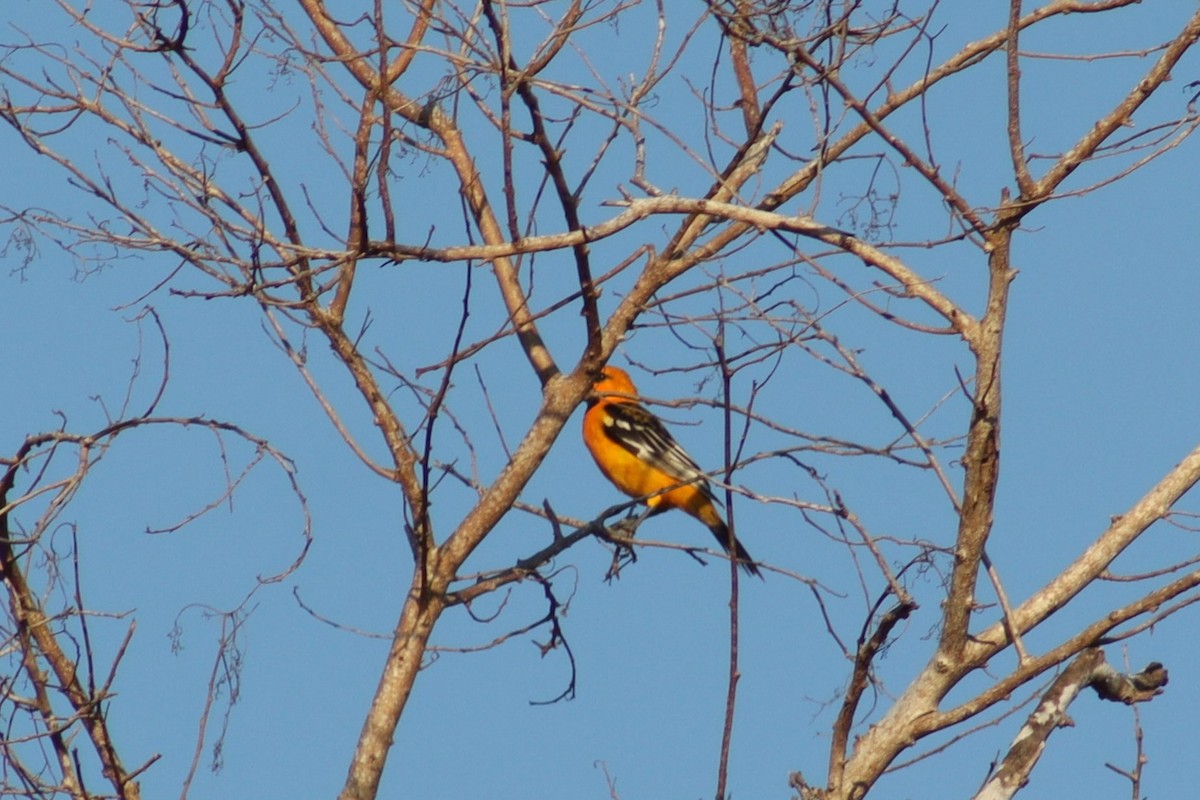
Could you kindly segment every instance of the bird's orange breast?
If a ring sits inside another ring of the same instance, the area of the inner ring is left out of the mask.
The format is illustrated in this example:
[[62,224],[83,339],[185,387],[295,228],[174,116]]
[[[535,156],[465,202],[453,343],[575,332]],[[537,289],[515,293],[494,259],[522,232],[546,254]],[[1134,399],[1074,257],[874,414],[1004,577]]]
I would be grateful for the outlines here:
[[[607,414],[601,405],[588,410],[584,420],[585,441],[601,472],[622,492],[632,497],[646,497],[646,504],[653,508],[659,507],[691,509],[694,496],[699,494],[695,487],[689,485],[679,486],[677,479],[646,463],[607,436],[606,428],[613,423],[613,418]],[[677,487],[661,494],[654,494],[672,486]]]

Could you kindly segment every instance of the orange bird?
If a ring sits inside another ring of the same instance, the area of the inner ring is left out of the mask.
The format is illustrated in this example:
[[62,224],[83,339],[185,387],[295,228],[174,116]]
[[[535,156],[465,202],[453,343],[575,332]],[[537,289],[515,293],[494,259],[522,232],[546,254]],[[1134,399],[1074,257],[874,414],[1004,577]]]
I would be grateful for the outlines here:
[[[716,507],[717,500],[703,471],[677,442],[659,419],[636,400],[637,390],[627,373],[619,368],[607,365],[594,385],[583,422],[583,439],[601,472],[622,492],[645,502],[651,515],[675,508],[683,511],[703,522],[726,551],[730,552],[731,538],[728,527]],[[732,545],[740,566],[751,574],[761,576],[759,570],[741,543],[733,538]]]

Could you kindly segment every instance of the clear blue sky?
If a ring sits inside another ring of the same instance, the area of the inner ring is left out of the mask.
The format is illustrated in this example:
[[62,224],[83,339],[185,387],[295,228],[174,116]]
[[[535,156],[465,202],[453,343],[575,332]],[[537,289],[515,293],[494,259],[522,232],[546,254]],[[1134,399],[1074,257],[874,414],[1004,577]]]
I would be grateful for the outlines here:
[[[211,772],[210,734],[192,798],[330,797],[337,794],[388,644],[315,620],[296,601],[347,627],[386,636],[393,624],[411,571],[398,492],[354,459],[263,326],[256,306],[243,300],[192,300],[152,290],[176,264],[151,253],[106,260],[85,277],[78,262],[45,240],[27,268],[10,240],[0,287],[1,452],[9,456],[27,433],[55,428],[61,411],[74,431],[96,430],[124,398],[142,341],[133,407],[146,405],[162,377],[162,348],[152,324],[130,322],[147,302],[158,310],[170,339],[170,380],[159,414],[233,420],[293,457],[313,515],[314,544],[301,568],[282,583],[258,590],[241,637],[245,659],[219,772]],[[1115,186],[1040,209],[1018,239],[1005,366],[1004,468],[991,554],[1016,601],[1042,585],[1195,444],[1200,430],[1197,305],[1200,298],[1199,157],[1189,141]],[[563,652],[538,653],[544,630],[475,655],[445,652],[422,673],[400,726],[380,797],[607,797],[606,770],[623,800],[712,796],[726,687],[728,574],[720,562],[703,568],[680,551],[649,549],[611,585],[602,581],[610,553],[587,541],[560,558],[556,587],[572,601],[563,623],[578,667],[576,699],[543,707],[570,679]],[[145,798],[176,795],[190,760],[220,624],[204,609],[232,609],[265,577],[285,569],[303,548],[303,516],[277,469],[259,465],[233,500],[177,532],[154,535],[220,495],[225,481],[218,444],[208,431],[135,431],[121,439],[87,480],[63,519],[77,524],[88,607],[126,616],[95,619],[92,630],[108,657],[134,618],[138,629],[119,673],[109,717],[127,765],[164,754],[142,778]],[[848,671],[806,585],[776,575],[742,584],[741,682],[729,786],[735,798],[786,798],[790,770],[821,782],[836,705]],[[408,369],[435,362],[454,336],[464,267],[408,263],[363,268],[350,316],[373,321],[364,342]],[[793,289],[798,302],[830,310],[830,324],[914,418],[952,391],[972,362],[960,342],[901,332],[839,303],[837,292],[813,281]],[[1145,795],[1185,797],[1197,782],[1192,729],[1200,709],[1193,613],[1185,612],[1127,646],[1134,668],[1159,659],[1172,671],[1167,694],[1140,709],[1147,756]],[[984,207],[1012,182],[1003,130],[1003,63],[996,59],[933,92],[928,109],[938,158],[972,202]],[[1059,152],[1090,126],[1149,64],[1144,58],[1099,61],[1033,60],[1025,64],[1025,129],[1031,152]],[[1127,782],[1102,766],[1133,764],[1132,712],[1086,695],[1071,708],[1077,726],[1057,733],[1023,798],[1128,796]],[[932,476],[876,462],[811,455],[810,460],[877,534],[952,543],[954,519]],[[823,582],[839,633],[851,645],[866,602],[847,551],[783,509],[738,501],[739,534],[756,557]],[[763,398],[763,410],[812,434],[884,443],[900,433],[868,389],[796,355]],[[1159,4],[1111,16],[1071,16],[1022,42],[1030,51],[1081,54],[1150,48],[1177,28],[1192,4]],[[878,797],[969,797],[1027,713],[1022,712],[879,785]],[[575,419],[524,497],[585,519],[618,500],[577,443]],[[306,120],[262,131],[272,155],[340,231],[347,204]],[[0,205],[46,207],[81,220],[93,207],[4,127],[5,172]],[[520,586],[478,604],[484,625],[457,611],[444,616],[434,644],[448,648],[476,646],[544,614],[540,588]],[[535,409],[537,382],[511,341],[494,346],[477,362],[511,446]],[[413,154],[395,187],[407,197],[401,235],[413,242],[432,224],[439,242],[461,241],[461,212]],[[922,606],[878,665],[887,692],[896,694],[926,661],[937,616],[937,574],[913,584]],[[701,103],[687,83],[707,87],[715,39],[703,31],[654,107],[703,149]],[[900,255],[972,311],[980,309],[985,264],[977,249],[901,250]],[[893,238],[917,241],[945,233],[946,215],[909,172],[882,169],[881,191],[900,187]],[[451,402],[472,434],[480,474],[493,475],[504,457],[473,370],[463,370]],[[1003,4],[944,4],[934,61],[1004,24]],[[481,569],[510,563],[547,543],[546,525],[513,513],[467,565]],[[312,367],[370,452],[380,454],[369,420],[323,342],[308,338]],[[684,443],[705,466],[720,463],[720,414],[699,406],[664,410]],[[49,19],[40,2],[17,2],[7,11],[0,40],[83,37]],[[262,100],[262,122],[308,92],[299,76],[252,73],[234,90]],[[649,30],[626,23],[589,32],[595,66],[612,77],[641,67],[610,48],[614,41],[640,45]],[[661,369],[689,356],[660,329],[632,335],[615,359]],[[737,481],[757,491],[824,502],[815,483],[775,467],[745,469]],[[1161,562],[1160,552],[1194,552],[1194,535],[1163,526],[1126,557],[1128,572]],[[594,178],[583,212],[588,223],[602,220],[628,177],[624,160]],[[501,316],[491,276],[479,269],[467,340],[491,334]],[[568,253],[538,257],[536,303],[568,291],[575,274]],[[701,171],[663,150],[651,176],[664,190],[696,191],[707,183]],[[708,546],[708,533],[683,515],[666,515],[642,527],[645,538]],[[653,376],[634,370],[645,395],[664,399],[717,393],[688,376]],[[568,366],[582,339],[574,306],[545,321],[543,330]],[[1101,591],[1055,618],[1029,646],[1042,647],[1107,606]],[[136,195],[139,185],[98,131],[80,131],[70,142],[75,154],[97,153]],[[647,242],[661,247],[663,225],[649,223],[627,238],[593,248],[598,266]],[[1194,53],[1148,112],[1182,107],[1200,70]],[[824,187],[817,216],[842,227],[852,175]],[[448,485],[434,506],[435,522],[447,532],[471,498]],[[730,271],[788,257],[781,244],[768,241],[731,259]],[[962,431],[969,408],[957,397],[933,415],[930,431]],[[796,106],[780,143],[797,153],[811,143],[811,124]],[[471,454],[448,435],[442,458],[468,466]],[[228,438],[230,470],[238,471],[254,453]],[[690,6],[667,30],[678,43],[696,14]],[[1113,170],[1103,163],[1072,178],[1075,189]],[[499,150],[490,147],[481,165],[493,179]],[[618,281],[606,288],[602,312],[628,284]],[[897,76],[904,84],[925,61],[917,58]],[[769,432],[756,431],[753,447],[770,449]],[[913,115],[895,121],[903,134],[915,132]],[[173,286],[205,286],[186,273]],[[544,214],[539,233],[560,229]],[[871,572],[869,597],[883,587]],[[221,726],[219,701],[209,734]]]

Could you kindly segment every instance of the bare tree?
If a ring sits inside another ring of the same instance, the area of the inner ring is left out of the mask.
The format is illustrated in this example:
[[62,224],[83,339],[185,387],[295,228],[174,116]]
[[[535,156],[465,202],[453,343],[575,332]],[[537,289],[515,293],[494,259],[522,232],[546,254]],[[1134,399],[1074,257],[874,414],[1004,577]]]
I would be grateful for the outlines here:
[[[250,304],[363,468],[401,496],[412,571],[378,684],[347,770],[342,799],[375,798],[395,734],[444,615],[521,582],[545,595],[547,614],[514,634],[547,628],[546,650],[566,647],[553,562],[590,537],[614,543],[614,571],[627,547],[647,547],[606,526],[630,504],[566,514],[527,490],[602,366],[637,332],[624,356],[654,375],[686,373],[724,420],[724,465],[712,472],[747,542],[768,510],[839,543],[857,572],[827,574],[802,557],[763,565],[772,580],[795,581],[821,612],[830,591],[861,593],[861,611],[851,623],[826,616],[828,632],[851,664],[830,733],[827,775],[792,778],[801,798],[862,798],[926,737],[965,735],[976,721],[1061,667],[1041,703],[1061,714],[1084,685],[1125,703],[1151,699],[1167,681],[1160,664],[1128,676],[1107,668],[1100,646],[1134,637],[1200,598],[1194,559],[1164,559],[1125,582],[1136,590],[1085,608],[1090,621],[1065,631],[1048,620],[1112,576],[1113,561],[1157,524],[1180,520],[1178,503],[1200,478],[1200,448],[1191,451],[1039,590],[1010,598],[988,552],[1001,473],[1002,365],[1016,242],[1045,206],[1101,191],[1185,144],[1200,122],[1192,96],[1161,91],[1200,37],[1200,12],[1179,15],[1169,39],[1106,54],[1134,65],[1099,115],[1071,122],[1075,137],[1048,153],[1032,153],[1022,70],[1050,56],[1021,46],[1048,25],[1087,27],[1106,14],[1134,14],[1135,0],[1052,0],[1028,9],[1014,0],[1002,25],[978,38],[943,31],[940,4],[715,1],[689,8],[616,3],[328,3],[323,0],[178,0],[107,7],[57,0],[63,33],[45,33],[33,19],[8,29],[0,69],[5,87],[0,112],[10,129],[89,204],[87,217],[29,203],[16,188],[1,196],[11,244],[57,243],[86,270],[135,254],[163,271],[156,293]],[[115,797],[136,797],[140,767],[124,765],[105,727],[104,684],[90,648],[64,647],[87,618],[82,594],[68,595],[54,627],[28,577],[33,553],[50,549],[48,524],[86,471],[94,450],[126,429],[171,421],[238,436],[288,469],[275,447],[226,422],[126,415],[96,433],[32,436],[5,462],[0,555],[10,599],[6,646],[30,696],[6,695],[31,721],[23,740],[8,737],[8,792],[92,796],[63,734],[78,725]],[[896,521],[861,515],[844,489],[858,465],[878,463],[913,473],[954,520],[945,535],[895,536]],[[961,156],[946,142],[960,115],[931,112],[949,86],[985,86],[996,63],[1005,77],[999,103],[979,107],[1007,143],[1007,172],[982,169],[960,180]],[[796,370],[866,390],[885,422],[825,431],[787,406]],[[943,358],[933,392],[902,392],[861,358],[864,341],[892,341],[915,358],[953,341],[966,369]],[[918,611],[934,627],[924,667],[874,710],[863,702],[885,679],[877,659]],[[1055,724],[1040,708],[978,796],[1009,797],[1024,784]],[[515,515],[545,531],[545,545],[485,567],[468,561],[502,521]],[[737,674],[737,570],[733,569],[729,704],[716,795],[724,796]],[[41,474],[14,500],[18,474],[70,446],[82,465],[61,480]],[[438,330],[406,328],[403,305],[436,303]],[[519,424],[494,413],[493,398],[519,392],[527,404]],[[23,529],[9,522],[31,497],[56,498]],[[396,313],[370,288],[381,273],[404,299]],[[346,377],[357,392],[351,402],[332,387]],[[952,261],[960,273],[945,281],[935,264]],[[327,345],[339,376],[316,362]],[[87,687],[70,673],[87,660]]]

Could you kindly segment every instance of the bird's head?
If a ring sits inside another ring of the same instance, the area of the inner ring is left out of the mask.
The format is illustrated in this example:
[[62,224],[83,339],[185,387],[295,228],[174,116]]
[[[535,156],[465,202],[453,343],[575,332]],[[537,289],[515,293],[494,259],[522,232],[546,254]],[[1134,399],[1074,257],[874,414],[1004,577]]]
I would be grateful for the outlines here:
[[618,367],[606,365],[601,371],[593,385],[593,395],[594,399],[607,395],[629,395],[631,399],[637,395],[637,390],[630,377],[626,371]]

